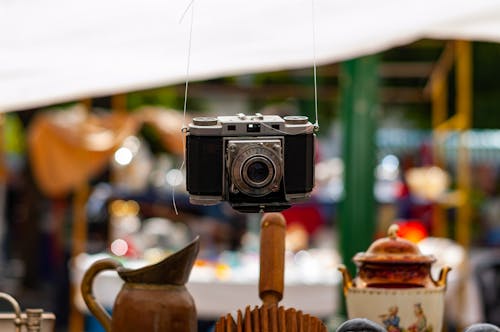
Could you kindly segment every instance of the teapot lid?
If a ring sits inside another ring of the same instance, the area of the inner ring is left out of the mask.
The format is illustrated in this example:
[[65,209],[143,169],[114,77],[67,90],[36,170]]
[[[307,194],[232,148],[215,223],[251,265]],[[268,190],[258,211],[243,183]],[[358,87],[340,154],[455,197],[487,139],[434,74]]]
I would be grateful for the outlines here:
[[403,238],[397,236],[397,232],[400,226],[393,224],[388,228],[388,237],[382,238],[377,240],[372,243],[366,252],[360,252],[354,256],[353,261],[358,265],[364,263],[393,263],[422,264],[426,263],[430,264],[436,261],[435,257],[431,255],[423,255],[417,246],[413,243]]

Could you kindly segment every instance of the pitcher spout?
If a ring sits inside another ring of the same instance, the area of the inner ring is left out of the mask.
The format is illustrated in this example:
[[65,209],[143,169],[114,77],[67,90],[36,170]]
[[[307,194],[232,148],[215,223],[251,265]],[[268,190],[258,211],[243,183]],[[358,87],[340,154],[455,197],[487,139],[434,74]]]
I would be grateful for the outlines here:
[[351,276],[345,265],[342,264],[338,266],[338,270],[342,273],[343,281],[343,288],[344,294],[347,294],[347,292],[353,285],[352,277]]
[[125,282],[149,284],[168,285],[184,285],[188,280],[192,268],[199,250],[199,237],[196,237],[192,242],[182,249],[167,257],[158,263],[134,270],[122,267],[116,268],[119,275]]

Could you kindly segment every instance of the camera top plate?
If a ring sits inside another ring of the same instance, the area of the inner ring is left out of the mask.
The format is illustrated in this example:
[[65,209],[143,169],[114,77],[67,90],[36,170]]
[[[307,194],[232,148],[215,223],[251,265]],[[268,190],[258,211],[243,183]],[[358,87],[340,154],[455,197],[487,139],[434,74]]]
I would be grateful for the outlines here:
[[276,115],[263,115],[259,113],[249,116],[241,114],[234,116],[202,117],[194,118],[192,123],[189,124],[189,132],[192,135],[205,136],[264,136],[287,135],[308,134],[313,133],[314,127],[305,116],[290,116],[283,118]]

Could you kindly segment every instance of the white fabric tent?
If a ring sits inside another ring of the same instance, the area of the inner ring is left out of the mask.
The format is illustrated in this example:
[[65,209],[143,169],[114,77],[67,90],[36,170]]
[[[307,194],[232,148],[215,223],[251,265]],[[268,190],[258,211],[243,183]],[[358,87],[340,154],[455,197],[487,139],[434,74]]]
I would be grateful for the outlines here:
[[[0,5],[0,111],[11,111],[42,106],[94,96],[100,96],[183,82],[186,77],[188,46],[191,17],[191,9],[183,16],[192,0],[1,0]],[[190,81],[239,74],[313,66],[312,8],[314,3],[316,54],[318,64],[330,63],[374,53],[423,38],[468,39],[500,42],[500,0],[432,0],[410,1],[388,0],[254,0],[195,0],[194,7],[190,70]]]

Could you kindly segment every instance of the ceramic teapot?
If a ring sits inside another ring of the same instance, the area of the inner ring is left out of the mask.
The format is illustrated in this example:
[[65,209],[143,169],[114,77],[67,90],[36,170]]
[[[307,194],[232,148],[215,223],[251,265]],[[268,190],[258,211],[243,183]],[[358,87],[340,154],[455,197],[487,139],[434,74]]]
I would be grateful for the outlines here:
[[343,276],[344,293],[346,298],[348,315],[349,319],[358,318],[366,318],[385,326],[388,331],[397,332],[405,330],[411,332],[440,331],[444,314],[444,297],[449,267],[443,267],[437,280],[432,279],[431,266],[436,260],[433,255],[423,255],[415,244],[397,236],[398,226],[392,224],[388,231],[388,237],[374,241],[366,252],[357,253],[353,259],[357,267],[358,272],[356,277],[352,279],[344,265],[338,266]]
[[[197,328],[197,322],[195,304],[193,299],[185,286],[199,250],[199,237],[179,251],[167,257],[158,263],[133,270],[125,268],[116,260],[109,258],[95,262],[86,272],[83,278],[81,289],[83,298],[90,311],[99,321],[107,332],[127,332],[148,331],[177,332],[195,332]],[[125,282],[115,300],[111,317],[96,300],[92,292],[93,281],[97,274],[105,270],[115,270],[121,278]]]

